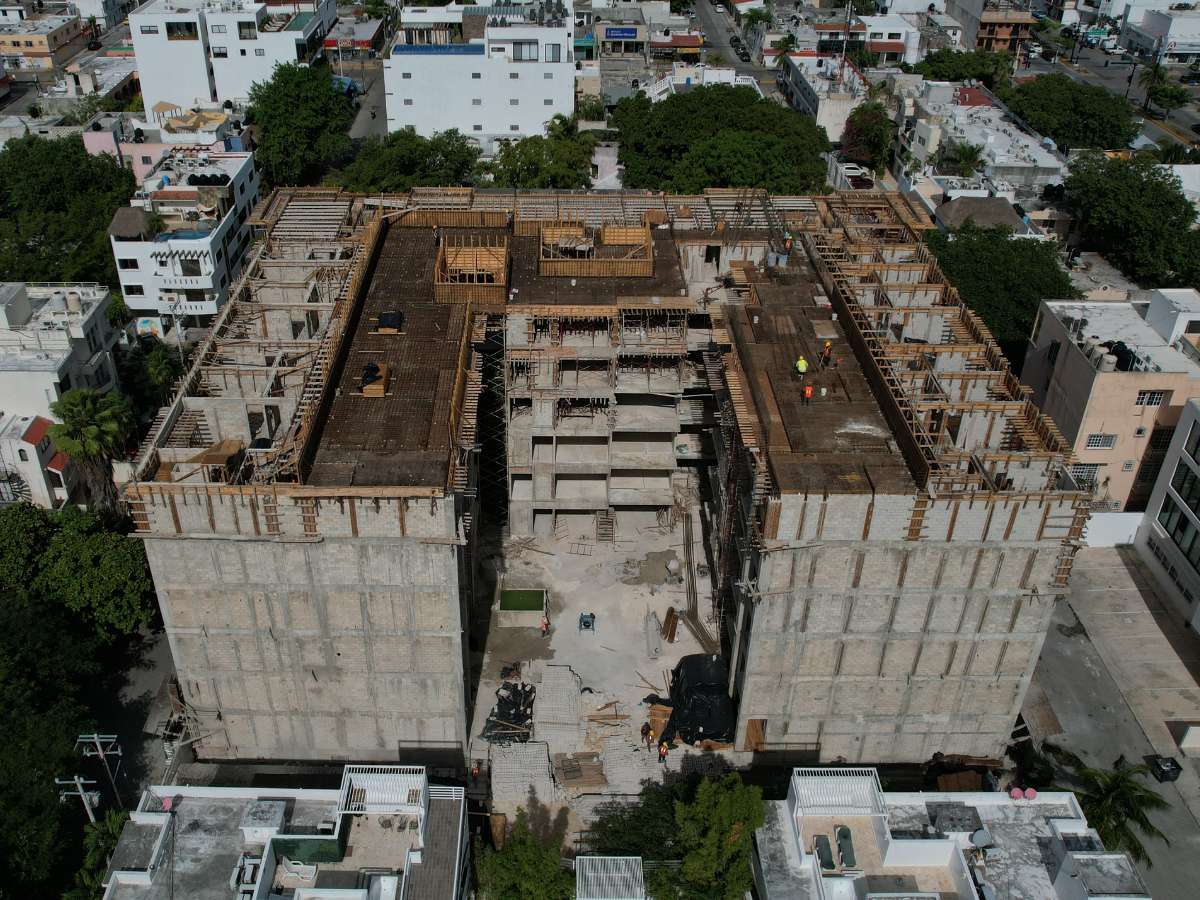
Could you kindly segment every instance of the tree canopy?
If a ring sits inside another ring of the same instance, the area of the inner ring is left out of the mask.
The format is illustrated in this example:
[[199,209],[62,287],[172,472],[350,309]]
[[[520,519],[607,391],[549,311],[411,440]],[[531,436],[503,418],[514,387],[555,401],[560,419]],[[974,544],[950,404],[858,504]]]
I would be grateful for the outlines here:
[[88,487],[93,508],[111,518],[118,514],[118,500],[113,478],[112,460],[121,454],[135,427],[131,404],[123,395],[114,391],[105,393],[90,388],[70,389],[51,405],[51,410],[60,422],[50,426],[49,433],[56,447],[68,455],[81,471]]
[[759,187],[775,193],[812,193],[824,189],[826,166],[820,155],[830,148],[825,133],[812,119],[759,96],[750,88],[719,85],[694,89],[653,105],[643,94],[619,101],[611,119],[620,132],[620,159],[625,168],[624,182],[627,187],[690,193],[709,187]]
[[892,142],[896,132],[896,126],[884,105],[876,100],[857,106],[847,119],[841,140],[841,151],[844,158],[876,171],[881,171],[889,159]]
[[1003,97],[1011,110],[1038,132],[1052,139],[1063,152],[1073,149],[1120,149],[1126,147],[1139,131],[1128,101],[1100,86],[1083,84],[1072,79],[1067,74],[1055,73],[1028,80],[1003,93]]
[[557,114],[548,124],[546,136],[533,136],[504,145],[485,169],[492,174],[496,186],[514,188],[548,188],[566,190],[588,188],[591,183],[591,162],[595,139],[591,134],[578,132],[573,121]]
[[75,737],[95,725],[88,710],[89,696],[106,673],[102,658],[114,639],[149,621],[154,609],[153,593],[141,542],[105,529],[97,518],[72,507],[57,513],[21,503],[0,508],[0,731],[5,735],[0,751],[0,857],[5,863],[4,896],[38,897],[59,895],[71,873],[73,852],[78,848],[80,808],[59,803],[55,777],[78,769]]
[[1004,227],[983,228],[969,222],[951,236],[936,231],[928,233],[926,239],[948,280],[955,286],[966,305],[982,318],[1014,367],[1019,372],[1040,301],[1044,299],[1069,299],[1079,296],[1058,259],[1056,243],[1015,237]]
[[257,164],[269,186],[316,184],[331,166],[349,157],[352,144],[348,133],[355,115],[351,100],[335,87],[327,67],[323,65],[305,66],[289,63],[276,67],[270,81],[253,83],[249,96],[248,119],[259,128],[255,153]]
[[118,284],[107,228],[116,209],[127,204],[134,190],[134,177],[110,155],[88,155],[79,136],[52,140],[29,135],[9,141],[0,151],[0,281],[96,281],[112,285]]
[[528,816],[524,808],[519,808],[513,828],[507,836],[501,850],[482,849],[476,857],[476,867],[480,896],[490,900],[521,900],[534,896],[548,900],[570,900],[574,895],[574,879],[560,866],[561,848],[540,842],[529,826]]
[[348,190],[363,192],[405,192],[416,186],[445,186],[470,184],[479,155],[477,147],[455,129],[437,133],[428,138],[420,136],[411,126],[383,137],[373,136],[365,141],[354,160],[345,168],[336,180]]
[[1088,154],[1075,162],[1066,181],[1066,200],[1085,248],[1100,252],[1129,277],[1146,286],[1200,286],[1200,265],[1197,261],[1197,234],[1192,228],[1196,215],[1195,208],[1182,192],[1178,178],[1147,154],[1139,154],[1128,160],[1110,159],[1100,154]]
[[980,81],[989,88],[994,90],[1008,83],[1013,64],[1012,56],[1006,53],[997,53],[985,51],[960,52],[948,49],[931,51],[923,60],[912,67],[912,71],[930,80],[941,81],[963,81],[973,79]]

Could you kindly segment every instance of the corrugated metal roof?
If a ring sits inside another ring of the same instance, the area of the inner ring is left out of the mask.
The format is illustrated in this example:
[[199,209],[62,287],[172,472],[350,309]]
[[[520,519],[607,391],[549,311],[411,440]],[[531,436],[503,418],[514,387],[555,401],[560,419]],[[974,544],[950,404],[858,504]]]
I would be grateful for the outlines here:
[[646,896],[643,878],[642,861],[639,857],[584,856],[576,858],[576,900],[645,900]]

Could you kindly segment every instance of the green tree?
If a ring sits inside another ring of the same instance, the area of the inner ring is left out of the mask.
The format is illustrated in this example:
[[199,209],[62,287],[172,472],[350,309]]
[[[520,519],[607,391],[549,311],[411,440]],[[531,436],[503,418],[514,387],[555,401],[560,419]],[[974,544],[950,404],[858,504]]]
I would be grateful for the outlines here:
[[948,143],[943,145],[938,164],[939,169],[966,178],[983,169],[985,165],[982,146],[964,142],[959,143]]
[[595,140],[592,134],[578,134],[572,121],[562,116],[556,116],[548,123],[546,136],[533,136],[503,146],[487,168],[497,186],[513,188],[549,188],[563,190],[583,189],[591,185],[591,161]]
[[1015,237],[1004,227],[983,228],[969,222],[952,236],[935,231],[927,233],[926,239],[948,280],[955,286],[966,305],[982,318],[1018,372],[1023,361],[1027,342],[1040,302],[1044,299],[1072,299],[1078,294],[1058,259],[1056,243]]
[[1164,118],[1169,118],[1171,111],[1187,105],[1191,99],[1190,91],[1184,85],[1174,82],[1168,82],[1156,86],[1149,91],[1149,98],[1157,106],[1164,110]]
[[1063,73],[1042,76],[1023,82],[1011,90],[1003,92],[1003,98],[1012,111],[1040,133],[1052,139],[1064,152],[1071,149],[1120,149],[1126,147],[1139,131],[1128,101],[1100,86],[1081,84]]
[[765,822],[761,790],[756,786],[745,786],[737,774],[732,773],[719,780],[707,779],[699,785],[694,802],[688,804],[676,803],[675,820],[684,852],[681,877],[691,890],[709,897],[742,898],[750,889],[753,881],[750,864],[753,832]]
[[1152,93],[1158,88],[1168,82],[1169,76],[1167,68],[1160,62],[1154,62],[1143,67],[1137,77],[1139,84],[1145,92],[1145,97],[1143,103],[1143,112],[1148,111]]
[[741,16],[741,22],[743,27],[743,31],[748,31],[761,24],[768,26],[772,23],[772,16],[770,12],[763,8],[756,8],[749,11]]
[[0,593],[6,602],[22,605],[30,604],[37,595],[32,592],[40,576],[42,565],[41,559],[54,533],[54,528],[44,510],[26,503],[18,503],[0,508]]
[[531,831],[525,809],[520,807],[513,826],[506,839],[502,850],[483,849],[476,857],[476,867],[480,896],[486,900],[521,900],[534,896],[548,900],[569,900],[574,894],[574,881],[568,873],[560,867],[561,847],[543,845]]
[[134,176],[111,155],[88,155],[79,136],[52,140],[29,135],[9,141],[0,151],[0,281],[97,281],[114,286],[118,283],[107,227],[116,209],[126,205],[134,190]]
[[114,292],[111,296],[109,305],[106,310],[106,318],[110,326],[116,329],[122,329],[132,318],[132,314],[120,293]]
[[1149,814],[1169,808],[1169,803],[1140,780],[1149,772],[1148,766],[1122,764],[1112,770],[1103,770],[1082,766],[1069,773],[1072,786],[1059,789],[1074,791],[1089,825],[1099,833],[1106,850],[1127,852],[1135,861],[1153,866],[1140,836],[1153,837],[1169,845],[1170,841],[1163,832],[1150,821]]
[[87,825],[84,834],[84,863],[76,874],[74,887],[64,895],[63,900],[101,900],[104,893],[103,882],[111,856],[116,847],[125,824],[129,819],[129,813],[120,810],[110,809],[96,823]]
[[328,168],[349,156],[352,147],[348,132],[355,116],[351,101],[335,87],[328,69],[325,65],[305,66],[289,63],[275,67],[271,80],[252,84],[249,96],[248,119],[260,128],[255,151],[256,162],[270,186],[316,184]]
[[607,111],[603,97],[597,96],[584,96],[576,105],[576,115],[580,121],[604,121],[607,117]]
[[790,32],[772,44],[781,54],[791,54],[796,48],[797,44],[797,40],[794,34]]
[[1126,275],[1143,285],[1159,287],[1187,283],[1184,272],[1196,264],[1189,259],[1189,235],[1196,217],[1195,208],[1181,190],[1179,181],[1169,169],[1164,169],[1149,154],[1139,154],[1128,160],[1108,158],[1100,154],[1087,154],[1076,160],[1066,181],[1066,200],[1073,217],[1073,226],[1081,236],[1083,247],[1103,254]]
[[1152,157],[1161,163],[1170,165],[1191,164],[1200,163],[1200,149],[1184,145],[1171,138],[1164,138],[1156,146],[1139,151]]
[[101,637],[107,641],[133,633],[152,622],[155,609],[154,592],[143,545],[139,540],[104,528],[96,517],[71,507],[61,512],[58,532],[49,541],[40,561],[42,571],[37,584],[43,592],[93,623]]
[[101,514],[115,519],[119,514],[117,491],[113,479],[112,460],[122,453],[134,427],[132,412],[128,400],[117,392],[104,393],[86,388],[69,390],[58,400],[51,404],[51,410],[61,423],[50,426],[50,436],[57,448],[66,453],[81,470],[95,507]]
[[993,91],[1008,84],[1012,70],[1013,58],[1007,53],[997,53],[982,51],[960,52],[948,49],[931,51],[921,62],[912,67],[912,71],[922,75],[928,80],[949,81],[979,80]]
[[437,133],[428,138],[418,135],[411,126],[380,138],[375,135],[367,139],[351,164],[346,167],[337,180],[345,188],[360,192],[406,192],[415,186],[470,185],[480,152],[468,139],[455,129]]
[[846,159],[872,169],[878,172],[883,170],[891,156],[891,146],[896,133],[896,125],[882,103],[873,101],[856,107],[847,119],[841,141],[841,152]]
[[182,367],[177,355],[161,342],[156,342],[156,345],[146,357],[146,372],[148,380],[154,389],[159,405],[164,404],[173,394],[175,383],[182,373]]
[[676,803],[690,803],[695,797],[698,779],[677,779],[668,784],[650,781],[644,782],[636,804],[612,803],[600,808],[588,835],[589,846],[596,855],[631,855],[650,860],[682,860],[684,851],[675,822]]
[[820,155],[830,148],[825,132],[811,119],[772,101],[762,99],[750,88],[722,85],[695,89],[653,105],[643,94],[619,101],[610,120],[620,133],[620,159],[625,168],[624,183],[630,188],[690,192],[710,187],[758,187],[777,193],[809,193],[824,190],[826,164]]

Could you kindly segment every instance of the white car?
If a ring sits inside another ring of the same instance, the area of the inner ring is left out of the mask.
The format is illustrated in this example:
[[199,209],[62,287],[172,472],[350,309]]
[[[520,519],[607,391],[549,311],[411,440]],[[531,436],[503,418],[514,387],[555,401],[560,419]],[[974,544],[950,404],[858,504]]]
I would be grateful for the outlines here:
[[1032,56],[1040,56],[1043,49],[1040,44],[1034,43],[1025,43],[1025,49],[1028,54]]

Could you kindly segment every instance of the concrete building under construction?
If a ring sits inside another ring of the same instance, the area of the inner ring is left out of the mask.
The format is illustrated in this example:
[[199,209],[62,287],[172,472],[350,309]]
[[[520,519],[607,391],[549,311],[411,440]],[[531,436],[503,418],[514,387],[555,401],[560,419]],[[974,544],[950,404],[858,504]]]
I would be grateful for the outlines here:
[[[179,679],[177,706],[202,757],[393,760],[411,750],[461,756],[482,723],[468,721],[474,690],[466,636],[476,609],[480,525],[485,519],[529,540],[592,542],[617,555],[649,528],[686,528],[688,601],[681,615],[702,646],[724,647],[739,712],[735,750],[803,749],[824,760],[917,761],[937,752],[997,755],[1016,717],[1057,595],[1062,591],[1087,510],[1063,470],[1069,454],[1053,425],[1032,406],[984,326],[962,305],[919,240],[925,223],[897,196],[772,197],[746,190],[686,196],[415,189],[411,194],[371,197],[328,191],[278,191],[251,219],[258,232],[243,273],[170,406],[164,408],[126,478],[125,497],[150,559]],[[801,352],[811,361],[809,404],[791,366]],[[691,521],[703,522],[709,554],[691,554]],[[692,575],[703,570],[713,596],[696,597]],[[596,597],[597,613],[621,597]]]

